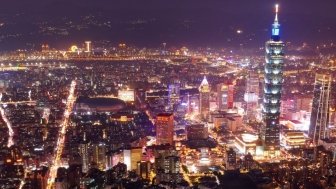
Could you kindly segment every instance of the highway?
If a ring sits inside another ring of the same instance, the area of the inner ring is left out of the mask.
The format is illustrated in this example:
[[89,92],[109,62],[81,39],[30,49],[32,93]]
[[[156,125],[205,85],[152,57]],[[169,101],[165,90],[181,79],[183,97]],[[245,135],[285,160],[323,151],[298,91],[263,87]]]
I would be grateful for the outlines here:
[[69,92],[69,95],[67,99],[66,106],[64,113],[63,122],[62,122],[60,131],[59,131],[57,143],[55,150],[56,150],[53,161],[51,164],[50,171],[48,176],[48,180],[47,189],[51,189],[53,187],[54,181],[57,175],[57,169],[60,167],[61,163],[61,156],[63,151],[65,138],[66,130],[69,124],[70,116],[74,103],[76,99],[75,92],[76,85],[76,81],[72,80]]

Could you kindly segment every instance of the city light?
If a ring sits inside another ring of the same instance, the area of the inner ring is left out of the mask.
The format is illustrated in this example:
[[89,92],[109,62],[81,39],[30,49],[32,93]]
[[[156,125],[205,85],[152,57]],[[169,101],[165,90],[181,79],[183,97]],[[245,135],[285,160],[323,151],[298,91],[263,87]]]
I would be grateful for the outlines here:
[[[305,2],[305,10],[298,9],[298,2],[287,1],[284,12],[279,12],[279,3],[267,8],[238,0],[230,2],[196,2],[191,7],[175,0],[169,2],[169,9],[162,9],[166,4],[160,1],[150,5],[135,1],[131,7],[128,2],[116,3],[107,1],[103,3],[87,2],[64,4],[44,2],[42,7],[55,9],[52,13],[36,10],[42,8],[37,2],[30,2],[30,6],[22,6],[17,2],[3,3],[0,43],[0,122],[2,134],[0,161],[0,188],[116,188],[225,188],[232,186],[240,188],[333,188],[336,184],[336,65],[335,26],[329,22],[336,2]],[[195,15],[200,6],[201,16]]]

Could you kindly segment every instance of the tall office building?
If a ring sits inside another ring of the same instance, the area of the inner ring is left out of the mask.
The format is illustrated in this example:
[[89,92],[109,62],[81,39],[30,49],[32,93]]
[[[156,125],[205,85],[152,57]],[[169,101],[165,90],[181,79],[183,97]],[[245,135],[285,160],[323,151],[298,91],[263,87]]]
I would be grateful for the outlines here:
[[187,140],[204,140],[208,139],[209,134],[208,133],[208,128],[203,125],[205,124],[191,124],[186,127],[187,136]]
[[168,95],[169,105],[172,110],[174,106],[174,105],[178,103],[180,98],[180,82],[178,81],[174,81],[173,83],[169,84],[168,89]]
[[92,52],[92,45],[91,41],[85,41],[85,52],[90,53]]
[[164,144],[168,144],[173,145],[174,127],[174,118],[173,114],[169,113],[161,113],[157,115],[156,122],[156,144],[159,145]]
[[142,148],[140,147],[133,147],[129,149],[124,149],[123,152],[123,163],[126,164],[127,168],[127,170],[136,170],[138,165],[138,162],[142,160]]
[[219,110],[223,110],[232,109],[233,107],[234,85],[232,84],[218,84],[217,87],[217,100],[218,108]]
[[200,113],[202,117],[202,119],[208,119],[210,108],[210,86],[206,78],[206,76],[204,76],[204,77],[201,84],[199,88],[200,96],[200,101],[199,99],[200,108],[199,106]]
[[280,25],[278,21],[278,5],[276,5],[276,13],[274,22],[272,25],[272,31],[271,40],[267,41],[265,46],[266,52],[266,58],[264,78],[264,83],[263,116],[265,129],[264,133],[265,147],[265,156],[278,156],[280,153],[279,126],[280,106],[281,94],[283,79],[282,75],[283,75],[282,69],[284,61],[284,43],[280,39]]
[[232,148],[228,148],[230,149],[226,152],[226,160],[225,158],[226,162],[225,160],[226,168],[228,170],[232,170],[236,169],[237,157],[236,153]]
[[170,173],[175,174],[180,172],[180,157],[173,155],[169,156],[168,156],[164,158],[164,172],[166,173]]
[[107,159],[106,153],[107,151],[106,144],[104,143],[95,143],[97,144],[92,144],[91,149],[92,151],[91,158],[90,158],[92,161],[100,171],[101,169],[102,171],[106,169]]
[[251,71],[247,77],[246,84],[246,92],[250,92],[255,93],[258,97],[259,95],[259,77],[258,73],[252,72]]
[[89,143],[86,139],[86,133],[84,133],[83,141],[79,144],[79,152],[82,159],[82,172],[87,173],[87,171],[88,171],[90,167],[89,162],[90,164],[89,159]]
[[309,132],[309,136],[313,140],[313,144],[318,145],[319,138],[320,139],[324,139],[328,137],[327,135],[327,131],[329,122],[329,107],[330,97],[331,79],[331,75],[325,74],[316,74],[314,88],[314,94],[312,107],[310,125]]
[[145,179],[149,179],[150,172],[151,170],[150,166],[150,162],[148,161],[140,161],[138,162],[137,163],[137,173],[141,178]]
[[259,92],[259,78],[258,74],[254,73],[249,73],[249,74],[246,80],[246,90],[244,95],[244,99],[246,103],[246,109],[245,120],[247,121],[251,120],[255,120],[256,118],[257,111],[255,110],[258,108]]

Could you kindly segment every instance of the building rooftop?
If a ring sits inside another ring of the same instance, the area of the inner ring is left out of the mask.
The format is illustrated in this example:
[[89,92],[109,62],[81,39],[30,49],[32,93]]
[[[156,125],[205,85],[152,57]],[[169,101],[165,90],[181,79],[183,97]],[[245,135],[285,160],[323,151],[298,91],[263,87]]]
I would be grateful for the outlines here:
[[157,114],[157,117],[161,116],[164,117],[168,117],[173,115],[173,113],[161,113]]
[[90,106],[107,106],[124,105],[124,106],[126,105],[125,102],[119,99],[115,98],[100,98],[102,97],[97,98],[79,97],[76,102],[77,103],[82,103],[86,104]]

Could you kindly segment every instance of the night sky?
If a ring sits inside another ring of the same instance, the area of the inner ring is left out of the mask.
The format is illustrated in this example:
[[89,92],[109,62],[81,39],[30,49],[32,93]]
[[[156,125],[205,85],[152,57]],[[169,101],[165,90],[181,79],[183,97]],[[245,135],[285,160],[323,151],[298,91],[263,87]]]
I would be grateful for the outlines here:
[[[159,46],[163,41],[172,46],[176,45],[222,47],[243,45],[247,47],[256,47],[263,46],[265,40],[270,37],[269,30],[274,17],[273,4],[280,3],[280,14],[279,18],[282,25],[282,35],[283,40],[298,44],[305,42],[313,44],[336,41],[336,0],[285,0],[281,1],[263,0],[75,0],[1,0],[0,13],[0,23],[5,23],[0,28],[0,48],[5,49],[27,47],[32,44],[48,43],[58,47],[64,47],[69,44],[89,39],[94,41],[105,40],[115,43],[124,42],[139,46]],[[82,29],[77,30],[66,25],[70,20],[73,25],[83,24],[83,18],[89,15],[94,16],[89,24]],[[63,35],[46,33],[44,27],[55,27],[62,31],[66,29],[67,35]],[[242,34],[237,34],[237,30],[242,30]],[[103,23],[108,23],[108,28]]]

